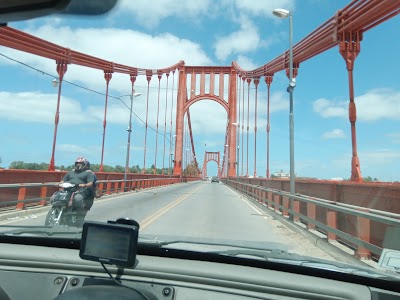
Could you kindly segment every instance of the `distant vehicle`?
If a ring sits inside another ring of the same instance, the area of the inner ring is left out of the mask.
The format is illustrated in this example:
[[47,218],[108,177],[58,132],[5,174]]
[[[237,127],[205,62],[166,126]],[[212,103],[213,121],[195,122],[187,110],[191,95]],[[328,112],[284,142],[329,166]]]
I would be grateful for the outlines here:
[[218,177],[212,177],[211,182],[215,182],[219,183],[219,181]]

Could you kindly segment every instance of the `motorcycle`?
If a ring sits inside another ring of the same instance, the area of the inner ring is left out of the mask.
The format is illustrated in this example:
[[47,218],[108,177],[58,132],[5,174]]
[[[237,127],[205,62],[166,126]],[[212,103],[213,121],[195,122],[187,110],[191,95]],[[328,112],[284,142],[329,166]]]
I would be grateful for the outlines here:
[[84,207],[83,197],[82,200],[77,200],[75,195],[80,192],[79,185],[68,182],[63,183],[59,184],[60,190],[56,192],[51,196],[50,200],[51,208],[47,214],[45,222],[45,226],[53,227],[62,225],[74,227],[82,227],[87,211]]

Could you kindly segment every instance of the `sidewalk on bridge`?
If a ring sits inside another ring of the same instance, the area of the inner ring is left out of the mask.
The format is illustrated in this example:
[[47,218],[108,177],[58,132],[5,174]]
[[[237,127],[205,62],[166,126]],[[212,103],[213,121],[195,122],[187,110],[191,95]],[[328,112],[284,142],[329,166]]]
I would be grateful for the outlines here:
[[48,211],[50,209],[50,205],[45,205],[47,206],[32,206],[27,208],[23,210],[19,210],[15,209],[14,210],[4,211],[0,212],[0,222],[7,221],[19,220],[33,215]]
[[[292,231],[298,234],[312,243],[316,247],[336,260],[345,263],[352,265],[356,265],[364,267],[368,266],[376,268],[378,265],[375,261],[367,259],[363,259],[359,260],[354,255],[354,251],[336,241],[328,241],[326,235],[323,234],[315,230],[309,230],[306,225],[300,222],[291,222],[288,218],[283,216],[281,213],[277,213],[274,208],[270,208],[256,201],[252,198],[246,195],[237,193],[242,197],[250,201],[263,211],[268,214],[268,215],[282,224],[287,228]],[[234,189],[231,190],[235,191]]]

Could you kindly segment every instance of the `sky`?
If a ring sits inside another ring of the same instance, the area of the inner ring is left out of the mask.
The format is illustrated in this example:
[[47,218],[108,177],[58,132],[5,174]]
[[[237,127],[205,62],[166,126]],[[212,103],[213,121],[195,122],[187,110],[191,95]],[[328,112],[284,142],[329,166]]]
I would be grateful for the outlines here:
[[[81,17],[57,15],[19,22],[10,22],[10,26],[68,48],[115,62],[135,67],[156,69],[171,66],[182,60],[189,66],[230,66],[234,60],[245,70],[251,70],[268,63],[289,48],[289,24],[287,19],[280,19],[271,14],[274,8],[283,8],[293,11],[293,44],[297,43],[351,1],[331,0],[253,0],[191,1],[179,0],[137,1],[124,0],[112,12],[100,17]],[[346,66],[337,46],[300,64],[294,96],[295,173],[299,176],[323,179],[350,177],[352,152],[350,123],[348,117],[349,90]],[[366,32],[354,67],[354,89],[357,108],[357,146],[362,176],[376,178],[382,181],[400,180],[400,88],[398,79],[400,42],[399,34],[400,20],[397,16]],[[11,161],[50,162],[58,88],[52,87],[52,80],[57,76],[55,61],[0,46],[0,147],[1,167],[8,167]],[[56,142],[55,165],[71,165],[77,156],[85,156],[93,163],[100,163],[106,88],[103,72],[69,64],[62,86],[59,123]],[[167,84],[165,76],[159,83],[155,76],[151,81],[148,93],[146,78],[138,78],[134,90],[142,95],[134,98],[130,155],[130,165],[143,165],[147,97],[149,102],[146,168],[157,161],[157,167],[169,166],[170,136],[175,133],[176,92],[178,77],[170,75]],[[109,87],[104,156],[104,165],[125,165],[127,148],[130,98],[131,84],[128,75],[113,74]],[[270,172],[289,172],[289,95],[286,91],[288,80],[284,72],[275,73],[271,89],[270,150]],[[222,106],[210,100],[196,102],[190,109],[196,154],[201,165],[205,151],[219,151],[223,154],[227,114]],[[267,88],[262,79],[258,89],[256,176],[266,176],[266,162]],[[244,149],[244,172],[254,173],[254,85],[250,86],[249,157]],[[211,162],[206,166],[208,175],[216,175],[217,163]],[[156,137],[158,99],[160,99],[159,122],[159,133]],[[171,134],[171,114],[173,122]]]

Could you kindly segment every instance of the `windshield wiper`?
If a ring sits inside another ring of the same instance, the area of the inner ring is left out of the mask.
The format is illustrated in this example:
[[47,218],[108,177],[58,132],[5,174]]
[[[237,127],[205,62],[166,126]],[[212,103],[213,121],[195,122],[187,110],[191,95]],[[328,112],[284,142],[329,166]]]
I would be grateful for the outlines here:
[[[140,243],[145,244],[152,244],[158,247],[163,248],[163,247],[191,251],[195,251],[209,254],[224,255],[229,256],[262,260],[275,263],[283,263],[314,268],[318,269],[322,269],[350,274],[375,278],[391,279],[400,280],[400,276],[382,270],[376,269],[371,266],[366,265],[365,267],[359,266],[349,265],[345,263],[306,256],[301,255],[277,248],[273,247],[253,247],[246,245],[238,245],[235,240],[235,243],[230,243],[226,241],[222,243],[205,241],[193,241],[189,239],[183,240],[176,239],[167,241],[159,240],[156,238],[152,238],[140,237]],[[205,248],[201,249],[195,247],[195,246],[226,247],[229,249],[222,249],[212,250]],[[177,244],[185,244],[181,248]],[[188,245],[193,245],[194,247],[188,247]]]
[[32,236],[30,235],[40,236],[44,235],[48,236],[67,235],[76,235],[80,237],[82,232],[82,228],[75,228],[77,227],[72,228],[65,226],[52,227],[46,226],[32,226],[28,227],[24,226],[15,226],[6,226],[12,228],[19,228],[17,229],[8,231],[0,232],[0,236],[3,235],[10,236],[27,235]]
[[208,253],[212,253],[230,256],[236,256],[253,257],[270,262],[280,262],[293,264],[301,266],[317,268],[318,269],[324,269],[338,272],[342,272],[355,275],[366,276],[374,278],[386,278],[395,279],[400,281],[400,277],[392,273],[388,273],[382,270],[379,270],[369,266],[364,267],[349,265],[344,263],[316,258],[301,255],[275,249],[271,251],[267,249],[263,251],[262,250],[244,249],[242,250],[236,249],[228,250],[206,252]]
[[[221,242],[217,242],[211,239],[204,239],[203,241],[199,241],[191,238],[168,240],[159,240],[156,238],[152,238],[140,236],[138,241],[142,244],[149,244],[157,246],[161,248],[165,246],[171,246],[179,244],[192,245],[200,245],[214,247],[212,246],[227,247],[231,247],[243,249],[247,250],[262,251],[279,251],[289,253],[285,250],[277,250],[277,247],[281,247],[282,244],[270,242],[265,243],[260,241],[260,247],[253,247],[248,245],[248,242],[244,242],[243,244],[238,243],[238,241],[231,242],[228,240]],[[203,252],[212,253],[215,251],[200,251]],[[219,253],[219,250],[214,252]],[[255,241],[254,244],[258,244]],[[183,250],[187,250],[185,247]],[[226,252],[224,250],[220,252]],[[234,251],[233,249],[228,251]],[[267,245],[269,247],[264,247]]]

